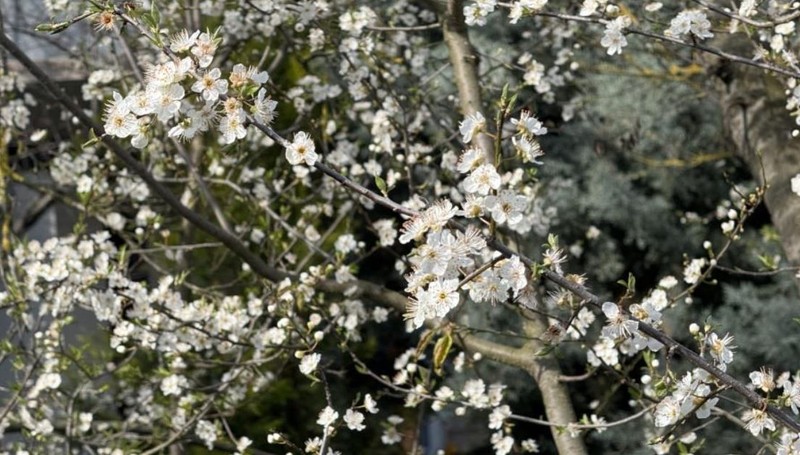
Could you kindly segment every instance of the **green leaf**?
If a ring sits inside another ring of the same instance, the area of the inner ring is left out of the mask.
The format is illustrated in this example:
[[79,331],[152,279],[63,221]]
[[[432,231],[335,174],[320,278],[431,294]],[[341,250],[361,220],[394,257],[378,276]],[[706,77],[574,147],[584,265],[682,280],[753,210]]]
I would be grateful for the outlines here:
[[58,23],[46,23],[40,24],[35,27],[35,31],[40,32],[46,32],[52,34],[56,34],[64,31],[70,26],[70,22],[62,22]]
[[430,342],[435,332],[431,330],[425,330],[422,334],[418,343],[415,354],[416,357],[420,357]]
[[386,183],[380,176],[376,175],[375,178],[375,183],[379,190],[380,190],[384,197],[388,197],[388,188]]
[[433,357],[433,362],[434,370],[437,374],[441,375],[443,365],[447,357],[452,346],[453,339],[451,335],[448,331],[443,337],[439,338],[434,348]]
[[90,139],[82,144],[80,148],[86,148],[91,146],[99,142],[100,142],[100,138],[97,137],[96,134],[93,129],[90,129],[89,135]]

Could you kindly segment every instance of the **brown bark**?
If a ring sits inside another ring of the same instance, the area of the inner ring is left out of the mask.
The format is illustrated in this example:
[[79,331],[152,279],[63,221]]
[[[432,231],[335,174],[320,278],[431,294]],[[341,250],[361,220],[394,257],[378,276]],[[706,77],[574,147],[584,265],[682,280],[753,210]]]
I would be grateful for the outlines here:
[[726,76],[724,81],[720,80],[719,84],[725,127],[738,155],[746,162],[752,173],[763,186],[764,182],[769,186],[764,198],[773,223],[779,233],[786,257],[793,266],[800,265],[800,197],[791,191],[791,179],[800,172],[800,138],[792,138],[791,131],[799,127],[785,107],[786,101],[785,88],[778,79],[771,75],[755,69],[727,64],[722,67]]
[[[468,31],[463,14],[463,0],[442,0],[439,5],[442,16],[442,28],[445,43],[447,47],[455,81],[457,86],[459,103],[464,116],[480,111],[490,123],[490,116],[483,109],[478,72],[479,60],[477,53],[469,40]],[[492,141],[488,135],[480,133],[475,139],[483,152],[487,163],[494,163],[494,149]]]
[[559,454],[566,454],[575,455],[588,454],[580,434],[573,437],[566,429],[567,424],[578,422],[576,417],[567,386],[560,381],[561,371],[557,359],[551,354],[541,355],[549,348],[539,341],[549,326],[543,316],[531,312],[527,312],[524,326],[525,334],[532,338],[521,350],[528,356],[527,369],[528,373],[535,379],[542,395],[547,419],[551,423],[563,425],[563,427],[550,427]]

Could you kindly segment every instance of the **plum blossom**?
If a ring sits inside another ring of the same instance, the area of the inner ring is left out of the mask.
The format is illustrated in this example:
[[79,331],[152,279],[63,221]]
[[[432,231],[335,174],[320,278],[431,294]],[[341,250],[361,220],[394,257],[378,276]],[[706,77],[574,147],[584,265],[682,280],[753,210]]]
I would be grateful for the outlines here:
[[612,21],[608,22],[600,43],[603,47],[607,49],[607,54],[610,55],[621,54],[623,47],[627,46],[627,40],[624,34],[624,30],[630,23],[630,19],[626,16],[620,16]]
[[735,347],[729,345],[733,342],[733,337],[727,334],[721,339],[717,334],[712,332],[706,337],[706,344],[710,347],[709,352],[712,357],[720,364],[720,368],[724,371],[725,369],[725,365],[733,361],[733,350]]
[[743,414],[742,419],[746,424],[745,429],[755,436],[759,436],[764,429],[771,431],[775,431],[776,428],[775,423],[769,415],[766,410],[750,409]]
[[138,123],[136,117],[131,111],[131,107],[130,100],[121,96],[118,92],[113,92],[113,101],[108,104],[106,108],[106,121],[104,127],[106,133],[112,136],[123,138],[130,136],[138,130]]
[[365,417],[361,412],[355,411],[352,409],[348,409],[344,415],[343,419],[349,429],[356,431],[362,431],[367,427],[363,424]]
[[683,271],[684,279],[686,283],[691,285],[696,284],[702,275],[702,270],[708,263],[707,258],[695,258],[690,261]]
[[523,110],[520,114],[519,119],[511,119],[511,123],[516,127],[518,133],[527,138],[531,138],[535,136],[539,136],[547,134],[547,128],[543,126],[543,123],[534,116],[527,110]]
[[466,144],[470,143],[475,135],[481,131],[482,131],[486,123],[484,116],[479,112],[475,112],[475,113],[466,117],[459,125],[459,130],[462,136],[462,142]]
[[610,302],[605,302],[602,306],[602,310],[608,320],[608,324],[602,328],[602,336],[613,340],[621,337],[628,338],[638,331],[638,322],[627,317],[622,311],[617,304]]
[[511,24],[516,24],[523,15],[533,13],[544,8],[548,2],[548,0],[519,0],[513,3],[512,2],[509,12],[509,19]]
[[797,195],[800,196],[800,174],[796,174],[791,180],[791,191]]
[[710,32],[711,24],[704,12],[696,10],[690,10],[686,11],[682,11],[674,18],[670,21],[670,27],[665,31],[665,35],[680,38],[690,33],[701,39],[712,38],[714,35]]
[[505,420],[512,415],[509,405],[502,405],[504,406],[497,407],[493,409],[489,416],[489,423],[488,425],[490,429],[494,429],[496,430],[501,428]]
[[320,413],[316,422],[319,425],[326,429],[334,423],[338,419],[339,415],[334,409],[327,405]]
[[514,440],[512,436],[504,435],[502,431],[497,432],[492,434],[490,441],[495,451],[495,455],[505,455],[511,452],[512,448],[513,450]]
[[228,85],[228,81],[221,79],[220,80],[221,72],[219,68],[215,68],[203,74],[191,87],[192,91],[197,93],[201,93],[204,100],[211,101],[216,101],[220,95],[227,93]]
[[213,423],[207,420],[200,420],[197,424],[195,431],[196,436],[205,443],[207,448],[210,450],[214,447],[214,443],[217,439],[216,427]]
[[173,374],[163,379],[160,386],[162,393],[166,396],[174,395],[179,396],[183,390],[188,386],[188,382],[186,378],[181,375]]
[[681,405],[678,399],[670,395],[665,398],[656,406],[655,413],[655,427],[665,427],[676,423],[681,416]]
[[302,359],[300,363],[299,368],[302,374],[307,375],[313,374],[316,369],[318,364],[321,359],[321,355],[318,353],[312,353],[310,354],[306,354]]
[[507,223],[511,225],[519,223],[523,217],[523,212],[528,208],[528,201],[526,197],[511,190],[503,190],[496,196],[492,195],[486,197],[485,202],[486,209],[490,212],[493,219],[498,223]]
[[197,30],[190,35],[187,30],[183,30],[170,37],[170,50],[176,53],[179,53],[187,51],[193,46],[194,46],[200,34],[200,30]]
[[313,141],[307,133],[303,132],[299,132],[295,134],[293,142],[286,146],[286,158],[289,163],[293,165],[297,165],[304,162],[309,166],[313,166],[318,159],[318,155],[315,151],[315,146]]
[[501,184],[501,178],[493,165],[487,164],[483,164],[473,171],[470,174],[463,182],[464,190],[468,192],[483,195],[487,195],[490,190],[498,190]]
[[206,32],[199,35],[195,41],[193,46],[191,49],[191,53],[197,57],[198,61],[198,65],[202,68],[208,67],[213,59],[215,53],[217,49],[217,39],[208,33]]

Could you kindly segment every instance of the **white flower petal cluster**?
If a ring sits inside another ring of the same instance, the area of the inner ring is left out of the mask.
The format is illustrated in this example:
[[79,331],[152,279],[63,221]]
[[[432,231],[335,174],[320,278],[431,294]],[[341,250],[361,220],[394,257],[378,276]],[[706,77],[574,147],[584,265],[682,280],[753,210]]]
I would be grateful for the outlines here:
[[482,164],[471,172],[467,178],[463,182],[463,187],[466,192],[485,196],[492,190],[496,190],[500,188],[501,182],[501,178],[492,164]]
[[344,415],[343,419],[349,429],[355,431],[362,431],[367,427],[363,424],[365,417],[361,412],[355,411],[352,409],[348,409]]
[[387,418],[388,427],[386,426],[382,435],[381,440],[384,445],[393,445],[398,443],[402,440],[403,436],[398,430],[397,426],[405,420],[401,417],[396,415],[392,415]]
[[511,408],[507,405],[503,405],[493,409],[489,416],[489,420],[488,427],[495,430],[501,429],[506,419],[512,415]]
[[462,136],[462,141],[464,144],[468,144],[472,141],[473,137],[484,129],[486,125],[486,121],[481,112],[476,112],[467,116],[459,125],[459,131]]
[[709,417],[712,409],[720,399],[716,397],[710,398],[712,390],[710,385],[706,382],[709,378],[708,373],[702,370],[696,369],[691,372],[687,372],[676,385],[675,390],[657,405],[654,413],[656,427],[664,427],[675,424],[678,420],[694,410],[696,418],[705,419]]
[[712,358],[717,362],[717,366],[724,372],[726,369],[726,365],[732,362],[733,358],[733,351],[735,347],[730,345],[733,341],[733,337],[728,334],[721,338],[714,332],[707,334],[705,342],[709,347],[709,352]]
[[594,367],[600,367],[602,364],[613,368],[619,364],[619,352],[614,341],[608,338],[600,338],[591,349],[587,351],[587,362]]
[[508,435],[505,435],[501,430],[492,434],[490,441],[495,452],[495,455],[505,455],[509,454],[512,450],[515,442],[512,436]]
[[174,395],[175,396],[180,396],[183,390],[189,385],[187,380],[184,376],[177,374],[173,374],[168,376],[161,381],[161,386],[160,386],[162,393],[166,396]]
[[769,431],[775,431],[776,427],[774,420],[769,415],[766,410],[750,409],[743,414],[742,419],[746,424],[745,429],[755,436],[759,436],[765,429]]
[[315,145],[308,133],[303,132],[296,133],[292,142],[287,145],[285,153],[287,161],[292,165],[297,165],[304,163],[309,166],[313,166],[319,157],[315,150]]
[[666,36],[671,36],[677,38],[681,38],[690,33],[699,39],[711,38],[715,35],[710,31],[711,24],[704,12],[697,10],[689,10],[687,11],[682,11],[674,18],[670,21],[670,26],[665,32]]
[[696,284],[702,275],[703,273],[703,268],[708,264],[708,260],[705,258],[695,258],[690,261],[688,265],[684,269],[683,274],[684,278],[684,282],[691,285]]
[[444,199],[435,203],[419,215],[405,222],[402,227],[399,241],[402,245],[408,243],[414,240],[421,240],[425,234],[430,231],[435,233],[439,231],[456,215],[458,211],[449,200]]
[[791,189],[792,192],[799,196],[800,196],[800,174],[797,174],[792,178],[790,183]]
[[547,134],[548,130],[544,127],[543,123],[534,116],[527,110],[523,110],[518,119],[511,119],[511,123],[516,127],[518,133],[526,138],[530,138]]
[[313,374],[316,370],[320,360],[321,360],[321,356],[318,352],[304,355],[299,365],[299,369],[301,373],[305,375],[309,375]]
[[472,4],[464,7],[463,12],[465,19],[465,23],[468,25],[475,25],[482,26],[486,24],[486,19],[490,13],[494,11],[497,5],[497,0],[477,0]]
[[501,190],[498,195],[490,195],[485,198],[484,203],[486,209],[498,224],[508,224],[510,227],[516,225],[523,221],[524,212],[528,209],[529,203],[527,198],[523,195],[519,194],[512,190]]
[[217,430],[215,425],[211,422],[207,420],[200,420],[197,424],[195,429],[195,433],[200,440],[204,442],[206,446],[209,450],[213,449],[215,441],[217,440]]
[[638,322],[630,318],[620,309],[618,305],[612,302],[605,302],[602,306],[602,310],[607,319],[607,325],[602,328],[602,336],[611,340],[615,340],[619,338],[629,338],[633,337],[635,333],[638,333]]
[[627,40],[624,34],[624,29],[630,25],[630,19],[626,16],[621,16],[607,23],[607,24],[600,42],[601,46],[607,49],[607,54],[612,56],[616,54],[622,54],[622,48],[627,47]]
[[518,0],[511,4],[511,7],[509,11],[509,19],[511,24],[516,24],[523,16],[537,12],[544,8],[548,2],[548,0]]
[[[150,66],[147,71],[144,89],[133,90],[124,97],[115,92],[106,108],[104,128],[107,135],[119,138],[131,138],[131,143],[134,147],[143,148],[149,143],[156,121],[164,126],[170,137],[183,141],[210,130],[213,125],[218,124],[219,140],[223,146],[245,138],[247,116],[244,109],[245,101],[250,107],[250,112],[257,121],[269,125],[274,118],[277,103],[266,95],[266,90],[262,87],[269,79],[267,73],[241,64],[235,65],[228,80],[224,79],[220,68],[210,68],[220,40],[215,34],[183,31],[171,36],[169,45],[172,52],[183,56]],[[255,99],[248,99],[246,88],[250,84],[259,89]],[[187,90],[200,96],[187,96]]]
[[335,423],[339,416],[338,412],[329,406],[326,406],[320,413],[316,422],[319,425],[326,429],[324,430],[328,432],[328,427]]

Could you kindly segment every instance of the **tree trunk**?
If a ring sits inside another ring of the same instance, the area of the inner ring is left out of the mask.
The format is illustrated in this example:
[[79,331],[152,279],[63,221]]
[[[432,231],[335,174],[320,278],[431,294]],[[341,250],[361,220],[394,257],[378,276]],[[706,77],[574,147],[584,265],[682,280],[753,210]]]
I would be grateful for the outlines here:
[[558,453],[562,455],[579,455],[588,454],[580,433],[573,436],[566,429],[568,424],[577,422],[567,385],[560,381],[561,371],[557,360],[551,353],[541,354],[549,348],[539,340],[546,331],[548,326],[546,319],[541,315],[526,311],[524,323],[525,334],[532,339],[520,349],[529,356],[527,371],[536,382],[542,395],[547,419],[550,423],[563,425],[563,427],[551,427],[551,433],[555,441]]
[[746,162],[752,173],[763,186],[765,182],[768,186],[765,199],[772,221],[778,231],[786,257],[792,266],[800,266],[800,197],[791,191],[791,179],[800,172],[800,139],[792,138],[791,133],[798,126],[785,108],[786,101],[785,90],[780,81],[773,76],[758,70],[740,65],[723,64],[722,68],[727,77],[718,83],[726,130],[736,149],[737,154]]

